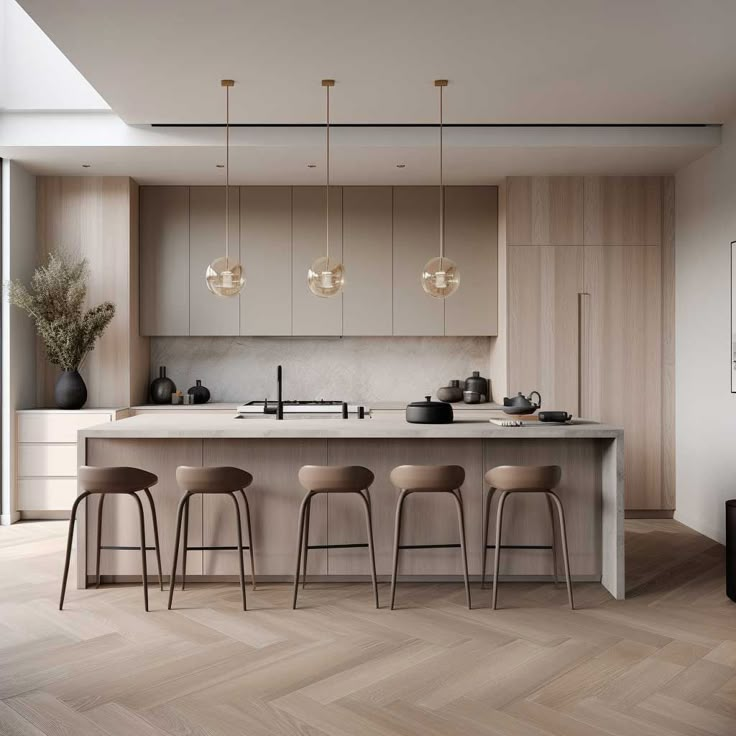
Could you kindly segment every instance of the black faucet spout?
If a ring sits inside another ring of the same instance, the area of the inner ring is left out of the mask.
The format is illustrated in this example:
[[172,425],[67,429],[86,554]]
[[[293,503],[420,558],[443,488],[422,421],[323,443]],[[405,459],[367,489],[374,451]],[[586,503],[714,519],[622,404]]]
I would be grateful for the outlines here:
[[276,419],[283,420],[284,416],[283,407],[282,382],[282,366],[278,364],[277,371],[277,406]]

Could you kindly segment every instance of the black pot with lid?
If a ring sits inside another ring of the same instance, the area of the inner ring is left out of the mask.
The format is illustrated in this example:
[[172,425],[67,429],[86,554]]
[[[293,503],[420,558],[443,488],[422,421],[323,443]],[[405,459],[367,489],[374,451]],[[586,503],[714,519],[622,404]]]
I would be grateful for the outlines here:
[[448,403],[440,401],[432,401],[430,395],[426,395],[424,401],[413,402],[407,405],[406,410],[406,421],[410,423],[439,424],[452,423],[454,418],[452,406]]

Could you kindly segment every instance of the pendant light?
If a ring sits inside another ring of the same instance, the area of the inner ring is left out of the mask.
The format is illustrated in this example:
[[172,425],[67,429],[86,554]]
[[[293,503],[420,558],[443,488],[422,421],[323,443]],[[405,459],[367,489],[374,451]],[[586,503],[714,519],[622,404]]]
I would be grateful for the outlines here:
[[330,192],[330,89],[335,85],[335,81],[331,79],[323,79],[322,84],[326,91],[326,254],[317,258],[311,265],[308,271],[307,283],[310,290],[316,296],[325,298],[338,295],[342,290],[344,283],[344,269],[341,263],[330,260],[329,249],[329,238],[330,216],[329,204]]
[[444,219],[443,149],[443,89],[448,85],[448,80],[435,80],[434,84],[439,90],[440,124],[439,128],[440,132],[440,182],[439,186],[440,198],[440,244],[439,257],[433,258],[425,264],[421,277],[422,286],[425,292],[436,298],[446,298],[457,290],[460,280],[460,274],[455,263],[444,255],[445,226]]
[[208,265],[206,271],[206,282],[210,291],[218,296],[229,297],[238,295],[246,281],[244,272],[238,258],[230,257],[229,250],[229,90],[234,84],[234,80],[221,80],[221,86],[225,88],[226,96],[226,149],[225,172],[226,176],[225,197],[225,256],[218,258]]

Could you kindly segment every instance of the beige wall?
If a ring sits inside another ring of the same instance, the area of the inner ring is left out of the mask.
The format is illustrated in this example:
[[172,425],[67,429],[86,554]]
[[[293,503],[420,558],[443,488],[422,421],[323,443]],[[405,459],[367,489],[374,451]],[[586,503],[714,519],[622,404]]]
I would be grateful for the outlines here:
[[[15,410],[32,406],[35,398],[36,368],[34,358],[35,332],[32,321],[20,310],[11,306],[3,297],[2,306],[2,514],[0,519],[4,525],[17,519],[15,496],[15,443],[16,439]],[[2,166],[2,280],[19,279],[28,282],[36,265],[36,178],[13,161],[4,160]]]
[[736,497],[736,455],[733,448],[736,435],[736,394],[731,393],[730,349],[731,311],[731,242],[736,238],[736,120],[724,126],[721,146],[678,172],[676,178],[675,256],[676,260],[676,399],[677,505],[676,519],[717,541],[725,541],[725,500]]
[[[111,407],[142,403],[145,399],[149,356],[148,339],[139,337],[138,316],[138,185],[127,177],[37,177],[37,216],[39,260],[44,261],[48,253],[60,248],[87,258],[90,270],[88,300],[92,305],[108,299],[116,305],[116,315],[104,335],[80,369],[88,388],[88,407]],[[46,360],[43,350],[39,345],[37,405],[53,406],[53,387],[59,370]]]

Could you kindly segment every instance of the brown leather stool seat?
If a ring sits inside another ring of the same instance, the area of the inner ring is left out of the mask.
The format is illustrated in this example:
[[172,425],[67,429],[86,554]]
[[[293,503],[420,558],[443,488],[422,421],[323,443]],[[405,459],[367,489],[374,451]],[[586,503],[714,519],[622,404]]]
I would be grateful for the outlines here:
[[[78,487],[82,491],[75,500],[71,511],[59,608],[62,611],[69,570],[74,527],[77,511],[80,503],[91,495],[100,495],[97,510],[96,560],[96,586],[100,585],[100,558],[102,549],[119,550],[140,550],[144,601],[144,608],[148,612],[147,561],[147,551],[152,550],[156,552],[160,587],[163,591],[163,584],[157,519],[154,501],[149,489],[158,483],[158,477],[152,473],[133,467],[114,467],[81,466],[78,470]],[[104,502],[106,494],[127,494],[134,498],[138,507],[140,538],[140,547],[112,545],[102,545],[102,525]],[[136,493],[143,492],[147,497],[151,510],[154,535],[154,547],[147,547],[145,539],[145,518],[143,505]]]
[[[501,549],[551,549],[553,558],[553,573],[555,584],[557,580],[557,553],[555,541],[555,508],[559,523],[568,595],[570,608],[574,609],[564,511],[558,496],[553,492],[560,482],[562,473],[560,466],[498,466],[487,471],[485,478],[489,488],[484,501],[482,565],[481,586],[485,585],[487,549],[495,549],[492,601],[492,610],[497,608],[497,587]],[[502,545],[501,540],[504,507],[507,497],[514,493],[542,493],[546,496],[552,527],[552,544],[548,546],[544,545]],[[488,535],[491,504],[495,490],[500,492],[497,510],[495,545],[488,545]]]
[[[360,466],[324,466],[308,465],[302,467],[298,473],[299,482],[307,492],[302,501],[299,513],[297,535],[297,555],[292,607],[296,608],[300,570],[302,569],[302,585],[306,587],[308,550],[313,549],[352,548],[368,547],[376,609],[379,608],[372,525],[371,502],[369,488],[374,480],[374,474],[367,468]],[[346,543],[315,545],[309,545],[309,534],[311,503],[315,496],[324,493],[347,493],[357,495],[361,498],[365,513],[368,543]]]
[[[460,489],[465,479],[465,470],[459,465],[403,465],[392,469],[390,476],[391,482],[400,492],[396,510],[391,589],[391,607],[393,611],[398,570],[399,550],[409,549],[448,548],[460,547],[462,559],[467,607],[471,609],[471,603],[467,559],[463,502]],[[457,512],[460,538],[460,544],[433,544],[401,545],[401,532],[404,503],[409,494],[423,492],[448,493],[454,497]]]
[[[246,548],[249,552],[253,590],[256,586],[256,578],[254,560],[254,548],[249,505],[245,489],[251,485],[254,476],[239,468],[227,466],[179,466],[176,470],[176,478],[178,486],[184,493],[180,500],[177,513],[176,532],[169,589],[168,608],[172,607],[178,557],[183,525],[181,590],[185,590],[187,555],[188,551],[237,550],[238,554],[241,593],[243,610],[246,610],[246,598],[243,552]],[[231,496],[233,502],[237,533],[237,546],[188,546],[189,504],[191,497],[197,494],[219,494]],[[243,499],[248,537],[248,545],[243,545],[241,513],[237,494]]]

